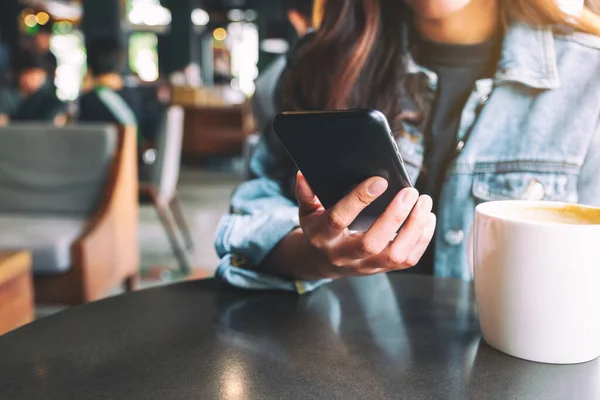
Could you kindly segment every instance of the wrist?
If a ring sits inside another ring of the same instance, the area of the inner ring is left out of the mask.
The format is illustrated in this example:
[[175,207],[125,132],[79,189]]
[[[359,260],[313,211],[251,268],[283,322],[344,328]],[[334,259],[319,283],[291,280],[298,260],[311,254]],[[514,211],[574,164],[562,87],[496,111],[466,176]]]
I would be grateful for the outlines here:
[[288,279],[299,280],[308,280],[335,279],[340,276],[334,272],[335,268],[327,259],[323,254],[316,249],[309,243],[302,230],[298,228],[288,234],[274,249],[264,262],[263,269],[267,272],[281,276]]

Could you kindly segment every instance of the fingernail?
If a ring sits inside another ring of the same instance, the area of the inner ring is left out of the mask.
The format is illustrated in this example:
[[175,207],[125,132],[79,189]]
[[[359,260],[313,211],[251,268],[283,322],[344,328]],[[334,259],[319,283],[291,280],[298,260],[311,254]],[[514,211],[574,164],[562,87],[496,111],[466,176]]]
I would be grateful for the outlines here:
[[401,191],[401,193],[400,200],[403,202],[408,202],[408,200],[416,195],[417,197],[418,195],[417,190],[412,188],[408,188]]
[[377,178],[379,179],[376,179],[368,186],[367,191],[370,196],[378,196],[382,194],[387,188],[387,181],[381,178]]
[[421,211],[430,212],[432,208],[432,201],[430,197],[428,196],[422,196],[419,202],[420,204],[419,206]]

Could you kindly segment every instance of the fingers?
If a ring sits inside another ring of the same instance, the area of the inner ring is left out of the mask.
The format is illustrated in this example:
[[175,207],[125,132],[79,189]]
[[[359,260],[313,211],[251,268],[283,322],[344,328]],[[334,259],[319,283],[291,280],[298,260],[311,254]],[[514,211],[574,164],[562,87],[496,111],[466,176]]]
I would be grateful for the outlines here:
[[360,263],[362,268],[370,268],[375,269],[386,268],[388,271],[393,270],[404,269],[415,265],[421,257],[433,235],[427,229],[435,229],[435,216],[433,222],[431,220],[432,201],[429,196],[421,196],[402,228],[395,238],[382,252],[375,256],[365,259]]
[[430,221],[430,216],[433,204],[431,197],[426,196],[421,196],[410,216],[394,240],[382,254],[384,262],[389,265],[406,265],[410,255],[412,254],[416,247],[417,243],[421,237],[425,228]]
[[327,219],[326,224],[330,235],[337,235],[348,227],[364,209],[387,190],[388,183],[384,178],[378,177],[372,177],[363,182],[359,185],[349,194],[341,200],[334,206],[325,215]]
[[309,185],[302,173],[299,171],[297,174],[297,179],[295,193],[296,197],[298,201],[299,209],[299,213],[300,217],[310,214],[322,208],[321,204],[317,197],[312,190]]
[[435,230],[436,226],[436,216],[430,212],[428,222],[424,229],[422,234],[412,252],[409,256],[406,263],[408,267],[415,266],[419,261],[425,252],[431,241],[434,235]]
[[365,252],[362,256],[378,254],[385,249],[408,217],[419,198],[418,190],[411,188],[406,188],[401,191],[393,200],[385,211],[365,234],[362,240]]
[[392,201],[386,210],[366,233],[356,235],[340,245],[337,249],[335,256],[346,262],[368,258],[379,254],[387,247],[411,212],[416,203],[419,198],[418,192],[413,188],[406,188],[399,193]]
[[387,190],[388,185],[386,180],[380,177],[373,177],[361,183],[350,193],[329,210],[325,211],[322,205],[302,174],[297,174],[296,195],[299,204],[302,228],[309,242],[325,256],[341,275],[367,275],[407,268],[416,264],[424,253],[434,234],[436,222],[436,218],[431,212],[433,204],[429,196],[419,196],[415,189],[407,188],[400,192],[368,231],[364,233],[349,233],[347,229],[362,211]]

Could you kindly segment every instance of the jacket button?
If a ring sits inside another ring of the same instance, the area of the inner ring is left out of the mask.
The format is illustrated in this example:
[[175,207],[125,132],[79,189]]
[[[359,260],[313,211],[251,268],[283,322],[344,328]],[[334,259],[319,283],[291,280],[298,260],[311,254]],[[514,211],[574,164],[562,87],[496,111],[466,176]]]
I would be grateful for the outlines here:
[[461,244],[464,240],[464,232],[461,230],[451,230],[447,231],[444,238],[447,243],[453,246],[457,246]]
[[532,179],[529,183],[525,191],[524,196],[525,200],[538,201],[544,199],[545,195],[545,188],[543,184],[536,179]]
[[230,261],[232,266],[238,268],[245,268],[247,265],[247,261],[245,257],[235,254],[233,254]]

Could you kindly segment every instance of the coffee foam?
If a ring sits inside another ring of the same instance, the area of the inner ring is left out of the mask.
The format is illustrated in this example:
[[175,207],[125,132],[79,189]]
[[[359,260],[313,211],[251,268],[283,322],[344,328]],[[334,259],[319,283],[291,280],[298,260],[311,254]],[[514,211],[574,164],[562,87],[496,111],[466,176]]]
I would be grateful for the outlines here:
[[508,207],[505,209],[495,211],[494,214],[499,217],[517,221],[560,224],[579,225],[596,225],[600,224],[600,211],[594,209],[590,209],[573,205],[565,205],[567,206],[555,207],[532,206],[520,207]]

